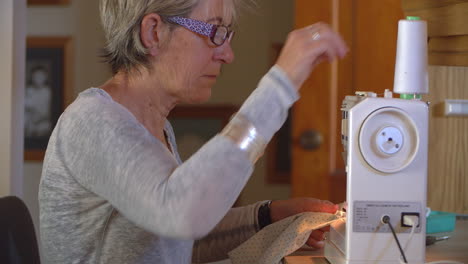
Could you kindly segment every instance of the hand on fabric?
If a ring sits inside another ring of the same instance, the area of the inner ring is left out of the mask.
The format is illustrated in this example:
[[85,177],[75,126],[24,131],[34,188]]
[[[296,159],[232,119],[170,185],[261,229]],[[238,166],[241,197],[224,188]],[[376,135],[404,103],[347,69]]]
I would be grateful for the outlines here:
[[[294,199],[282,200],[277,200],[273,201],[270,205],[270,215],[272,223],[279,221],[290,216],[298,214],[304,212],[321,212],[330,213],[334,214],[339,208],[339,206],[330,202],[325,200],[321,200],[313,198],[292,198]],[[310,236],[306,243],[308,245],[315,248],[321,248],[324,246],[325,232],[329,232],[329,226],[313,231]]]
[[276,63],[279,66],[283,69],[297,89],[301,88],[302,83],[307,79],[314,67],[323,61],[332,61],[337,57],[342,58],[347,54],[348,48],[341,36],[330,28],[330,26],[324,23],[317,23],[306,27],[292,31],[288,36],[286,42]]

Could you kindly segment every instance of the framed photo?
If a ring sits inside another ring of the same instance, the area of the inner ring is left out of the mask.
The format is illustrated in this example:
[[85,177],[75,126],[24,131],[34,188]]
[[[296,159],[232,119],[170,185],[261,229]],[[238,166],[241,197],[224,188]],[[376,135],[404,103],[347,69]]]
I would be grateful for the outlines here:
[[223,129],[228,122],[231,116],[237,111],[237,107],[222,105],[206,105],[204,106],[177,106],[170,114],[169,119],[174,130],[176,138],[179,155],[183,161],[187,160],[194,153],[203,145]]
[[26,66],[24,132],[25,160],[34,160],[38,161],[43,160],[48,141],[52,131],[60,115],[69,101],[71,95],[70,78],[70,51],[71,39],[67,37],[28,37],[27,42]]
[[70,3],[70,0],[27,0],[27,4],[30,5],[65,5]]
[[[228,105],[205,105],[203,106],[179,106],[172,110],[169,116],[169,120],[174,130],[177,144],[177,148],[182,161],[186,160],[208,141],[222,130],[229,121],[231,117],[238,109],[237,107]],[[239,197],[234,204],[233,207],[239,206]]]

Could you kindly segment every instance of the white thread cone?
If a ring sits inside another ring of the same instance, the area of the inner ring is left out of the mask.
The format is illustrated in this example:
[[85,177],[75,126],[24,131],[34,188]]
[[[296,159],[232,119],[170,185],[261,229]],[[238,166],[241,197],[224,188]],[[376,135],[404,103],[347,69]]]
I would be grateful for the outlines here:
[[397,54],[395,67],[394,92],[400,94],[428,94],[428,83],[427,60],[428,55],[427,50],[427,25],[425,21],[419,20],[400,20],[398,27]]

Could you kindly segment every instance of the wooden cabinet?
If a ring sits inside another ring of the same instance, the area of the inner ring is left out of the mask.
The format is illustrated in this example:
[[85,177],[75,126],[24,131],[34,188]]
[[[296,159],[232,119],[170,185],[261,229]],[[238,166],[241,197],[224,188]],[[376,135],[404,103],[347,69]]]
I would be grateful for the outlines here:
[[402,5],[405,15],[418,16],[427,21],[428,25],[428,34],[429,64],[434,65],[457,66],[468,66],[468,0],[403,0]]

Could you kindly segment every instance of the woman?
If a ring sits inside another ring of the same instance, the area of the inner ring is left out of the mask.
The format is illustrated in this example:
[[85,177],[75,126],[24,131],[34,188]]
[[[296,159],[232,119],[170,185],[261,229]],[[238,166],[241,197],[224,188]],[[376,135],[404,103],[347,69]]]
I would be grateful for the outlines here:
[[[74,103],[65,111],[58,122],[50,139],[45,160],[39,195],[43,255],[48,263],[88,262],[93,263],[191,263],[192,254],[195,262],[205,262],[225,258],[227,253],[247,239],[265,225],[303,211],[336,212],[337,206],[327,202],[310,199],[297,199],[267,203],[263,202],[240,208],[230,209],[252,172],[253,166],[267,143],[285,120],[288,108],[298,99],[297,91],[316,64],[323,60],[345,56],[346,48],[342,40],[325,25],[319,24],[292,32],[276,65],[263,79],[226,128],[186,161],[182,163],[178,155],[173,132],[166,118],[171,110],[179,103],[199,103],[207,100],[223,64],[232,63],[234,56],[230,43],[233,34],[230,27],[234,17],[236,0],[101,0],[101,17],[107,40],[106,57],[114,72],[113,77],[98,88],[91,88],[81,93]],[[309,245],[321,247],[324,230],[312,233]],[[194,248],[194,240],[199,240]]]

